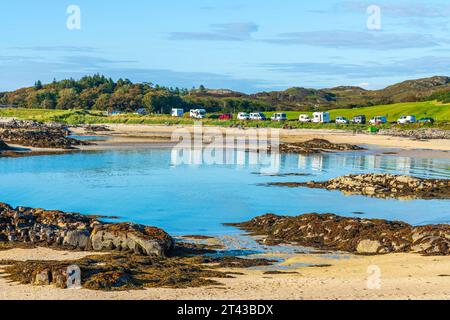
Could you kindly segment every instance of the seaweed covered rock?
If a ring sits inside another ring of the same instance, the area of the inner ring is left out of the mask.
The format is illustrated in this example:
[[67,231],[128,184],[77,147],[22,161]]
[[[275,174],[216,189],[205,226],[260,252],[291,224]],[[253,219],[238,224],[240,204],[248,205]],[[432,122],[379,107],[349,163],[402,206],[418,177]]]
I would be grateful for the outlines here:
[[10,150],[10,148],[4,141],[0,139],[0,153],[1,151]]
[[30,130],[21,130],[23,129],[13,130],[9,129],[0,131],[0,138],[11,144],[15,144],[29,147],[48,148],[71,149],[75,146],[92,144],[91,143],[71,138],[68,137],[66,131],[62,129],[48,129]]
[[269,185],[275,186],[298,187],[320,188],[330,190],[339,190],[348,194],[357,194],[380,198],[427,199],[446,199],[450,198],[450,179],[426,179],[401,175],[385,174],[352,174],[320,182],[315,181],[296,183],[270,183]]
[[282,153],[310,154],[320,153],[334,151],[350,151],[363,150],[365,149],[355,145],[347,144],[336,144],[324,139],[314,139],[303,142],[293,143],[281,143],[279,146],[279,151]]
[[87,216],[76,213],[67,213],[60,211],[51,211],[22,207],[13,208],[6,204],[0,203],[0,242],[19,243],[42,246],[52,246],[83,250],[114,250],[129,251],[145,255],[152,255],[163,256],[173,248],[173,239],[164,231],[159,228],[127,223],[103,223],[94,216]]
[[91,242],[93,250],[109,250],[113,249],[128,250],[138,253],[148,255],[155,255],[162,256],[172,248],[173,244],[172,238],[166,233],[160,229],[146,226],[128,223],[121,223],[117,224],[97,225],[94,229],[91,235]]
[[292,217],[267,214],[243,223],[231,224],[255,235],[266,235],[265,244],[274,244],[292,242],[305,246],[329,250],[337,250],[365,254],[379,254],[395,252],[415,252],[432,255],[450,255],[450,225],[431,225],[415,227],[403,222],[391,221],[376,219],[346,218],[332,214],[308,214]]

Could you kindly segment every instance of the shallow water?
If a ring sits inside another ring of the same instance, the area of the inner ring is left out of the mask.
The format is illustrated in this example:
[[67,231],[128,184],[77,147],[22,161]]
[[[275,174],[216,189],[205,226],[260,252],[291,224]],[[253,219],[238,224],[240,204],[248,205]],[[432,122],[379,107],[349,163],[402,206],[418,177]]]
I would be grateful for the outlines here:
[[170,149],[142,149],[133,151],[127,150],[17,158],[0,158],[0,201],[16,206],[20,205],[85,213],[120,216],[122,220],[159,226],[174,235],[193,234],[219,235],[240,233],[236,229],[223,226],[222,222],[240,222],[268,212],[287,215],[296,215],[309,212],[332,213],[348,216],[376,218],[405,221],[413,224],[450,223],[450,200],[418,200],[406,201],[377,199],[360,196],[346,196],[339,192],[314,189],[269,187],[259,185],[266,182],[323,180],[350,173],[375,172],[399,173],[423,177],[450,178],[450,164],[448,159],[409,158],[390,156],[379,156],[366,152],[303,156],[295,155],[282,155],[279,161],[279,173],[288,175],[278,176],[273,173],[261,174],[262,166],[245,164],[241,165],[176,165]]

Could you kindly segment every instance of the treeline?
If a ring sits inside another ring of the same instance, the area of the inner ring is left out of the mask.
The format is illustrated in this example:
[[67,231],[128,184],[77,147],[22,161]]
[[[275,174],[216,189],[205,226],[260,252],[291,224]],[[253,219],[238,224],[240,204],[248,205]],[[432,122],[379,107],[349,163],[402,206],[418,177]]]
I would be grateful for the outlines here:
[[20,89],[16,91],[0,93],[0,104],[16,106],[22,108],[67,109],[76,109],[133,112],[143,108],[149,113],[170,113],[172,108],[182,108],[186,110],[194,108],[203,108],[210,112],[268,111],[273,110],[270,104],[243,98],[231,98],[205,97],[204,93],[206,89],[202,85],[198,89],[174,88],[163,87],[149,83],[134,83],[127,79],[120,79],[116,81],[98,74],[93,76],[86,76],[78,80],[70,79],[59,81],[54,81],[49,84],[43,84],[38,80],[33,87]]
[[428,99],[431,100],[436,100],[443,103],[450,103],[450,90],[445,90],[447,91],[441,91],[433,93]]

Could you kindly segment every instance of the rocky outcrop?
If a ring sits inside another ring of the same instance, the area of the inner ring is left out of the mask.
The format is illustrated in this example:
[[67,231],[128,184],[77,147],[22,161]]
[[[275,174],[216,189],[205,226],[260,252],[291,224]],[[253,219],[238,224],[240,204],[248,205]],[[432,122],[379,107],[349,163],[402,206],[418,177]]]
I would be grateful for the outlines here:
[[5,129],[15,129],[13,130],[19,129],[34,130],[55,129],[64,130],[68,133],[68,129],[66,125],[61,123],[55,122],[51,122],[43,123],[31,120],[20,120],[12,118],[0,118],[0,128]]
[[229,224],[247,231],[254,235],[262,235],[267,236],[263,243],[268,244],[288,243],[293,242],[303,246],[311,247],[328,250],[336,250],[362,254],[381,254],[397,252],[413,252],[430,255],[450,255],[450,225],[431,225],[415,227],[403,222],[391,221],[376,219],[346,218],[332,214],[308,214],[292,217],[267,214],[243,223]]
[[348,194],[357,194],[374,197],[385,198],[416,199],[446,199],[450,198],[450,179],[427,179],[401,175],[385,174],[354,174],[340,177],[322,182],[318,182],[312,181],[304,183],[274,183],[268,184],[274,186],[300,187],[319,188],[330,190],[339,190]]
[[88,145],[91,143],[84,141],[82,141],[67,137],[65,130],[54,129],[40,130],[36,131],[26,130],[18,129],[20,130],[13,130],[7,129],[0,132],[0,138],[7,142],[11,144],[15,144],[28,147],[49,148],[68,149],[72,149],[76,146],[83,145]]
[[0,152],[8,150],[10,150],[10,148],[4,141],[0,140]]
[[13,208],[8,205],[0,203],[0,242],[18,243],[41,246],[59,247],[82,250],[116,250],[145,255],[152,255],[163,256],[170,251],[174,243],[170,235],[158,228],[128,223],[104,223],[92,216],[86,216],[75,213],[66,213],[59,211],[48,211],[41,209],[35,209],[23,207]]
[[383,129],[379,130],[378,134],[384,135],[395,136],[421,140],[436,139],[450,139],[450,130],[445,130],[429,128],[422,128],[411,130],[404,130],[392,128],[390,129]]
[[310,154],[320,153],[334,151],[350,151],[363,150],[365,149],[355,145],[345,144],[336,144],[324,139],[313,139],[308,141],[295,143],[281,143],[279,146],[279,151],[282,153]]

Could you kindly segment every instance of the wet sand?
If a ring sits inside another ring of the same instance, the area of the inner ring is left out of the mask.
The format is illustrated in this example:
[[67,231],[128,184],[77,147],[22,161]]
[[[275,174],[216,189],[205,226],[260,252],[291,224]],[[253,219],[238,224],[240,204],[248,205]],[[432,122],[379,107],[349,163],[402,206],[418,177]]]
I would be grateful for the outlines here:
[[[96,291],[83,289],[58,289],[51,286],[35,286],[10,283],[1,275],[0,280],[0,299],[80,299],[84,300],[99,299],[163,300],[182,299],[194,300],[235,299],[241,300],[250,299],[442,299],[450,299],[450,257],[427,257],[416,254],[395,254],[372,256],[358,256],[343,254],[333,258],[318,254],[298,254],[288,256],[283,265],[290,265],[289,274],[264,274],[264,270],[241,269],[235,270],[244,274],[228,279],[216,279],[223,285],[215,286],[183,289],[155,288],[141,290],[117,292]],[[88,253],[56,251],[38,248],[40,249],[14,249],[0,252],[0,259],[14,259],[18,260],[37,259],[75,259],[88,255]],[[379,290],[376,281],[372,281],[374,266],[380,270]],[[314,267],[295,267],[300,263],[319,265]]]

